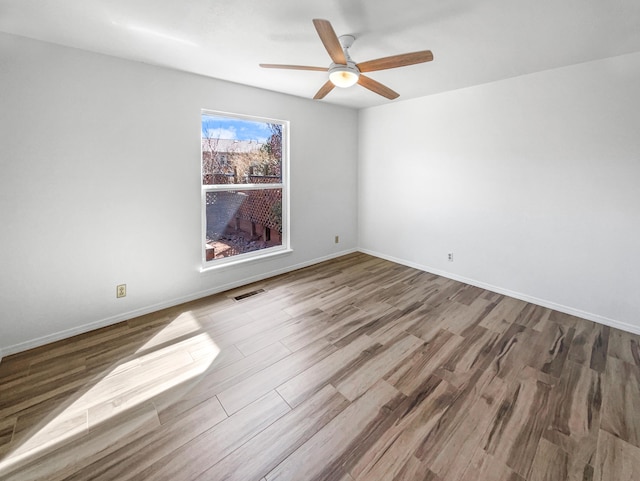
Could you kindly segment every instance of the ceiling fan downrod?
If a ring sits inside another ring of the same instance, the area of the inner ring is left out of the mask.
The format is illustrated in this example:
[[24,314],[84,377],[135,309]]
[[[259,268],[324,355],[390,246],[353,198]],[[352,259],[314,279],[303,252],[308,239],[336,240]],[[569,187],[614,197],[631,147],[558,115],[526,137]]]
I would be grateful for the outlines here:
[[353,44],[355,40],[355,37],[351,35],[343,35],[338,38],[343,50],[346,61],[346,64],[340,64],[332,63],[329,69],[329,78],[333,85],[342,88],[347,88],[357,83],[360,75],[360,71],[349,55],[349,49]]

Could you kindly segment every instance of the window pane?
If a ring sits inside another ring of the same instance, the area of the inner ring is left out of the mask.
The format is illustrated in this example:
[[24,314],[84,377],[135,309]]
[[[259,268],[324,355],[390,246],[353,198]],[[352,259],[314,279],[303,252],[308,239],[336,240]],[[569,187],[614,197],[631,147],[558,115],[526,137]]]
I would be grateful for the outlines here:
[[209,113],[202,113],[202,179],[203,185],[261,183],[282,183],[282,124],[220,116]]
[[267,189],[263,190],[243,190],[206,192],[206,259],[210,260],[238,255],[245,253],[282,245],[282,189]]

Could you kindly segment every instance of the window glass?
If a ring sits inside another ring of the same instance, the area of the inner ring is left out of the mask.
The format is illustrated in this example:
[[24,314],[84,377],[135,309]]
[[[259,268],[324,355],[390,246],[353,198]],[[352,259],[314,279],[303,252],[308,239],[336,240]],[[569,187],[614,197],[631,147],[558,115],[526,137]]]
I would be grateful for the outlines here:
[[204,233],[204,259],[207,264],[232,257],[251,254],[255,256],[257,251],[269,252],[287,247],[286,202],[287,186],[285,182],[286,137],[286,122],[234,116],[206,111],[202,115],[202,177]]

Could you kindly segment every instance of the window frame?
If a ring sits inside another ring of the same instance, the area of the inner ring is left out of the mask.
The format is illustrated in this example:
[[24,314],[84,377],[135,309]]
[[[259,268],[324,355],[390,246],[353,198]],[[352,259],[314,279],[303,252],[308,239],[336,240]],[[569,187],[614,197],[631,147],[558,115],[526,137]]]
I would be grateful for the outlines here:
[[[200,175],[199,180],[201,188],[201,240],[200,244],[201,254],[201,272],[208,271],[228,266],[252,261],[256,261],[291,252],[290,241],[289,194],[290,185],[289,178],[289,147],[290,125],[289,121],[277,119],[205,109],[201,109],[200,122],[201,126],[200,145]],[[282,141],[281,178],[279,183],[239,184],[203,184],[203,177],[202,118],[205,115],[217,116],[223,118],[233,119],[282,125]],[[207,192],[229,192],[255,190],[268,190],[270,189],[281,189],[282,220],[281,245],[270,247],[222,258],[214,259],[207,261],[206,256],[207,232]]]

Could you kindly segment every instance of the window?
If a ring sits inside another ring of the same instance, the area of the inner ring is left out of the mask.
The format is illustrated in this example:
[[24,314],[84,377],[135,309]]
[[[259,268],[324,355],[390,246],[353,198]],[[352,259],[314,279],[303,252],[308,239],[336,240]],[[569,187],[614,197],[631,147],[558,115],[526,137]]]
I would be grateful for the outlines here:
[[210,111],[202,111],[202,158],[203,259],[205,267],[220,265],[235,260],[257,257],[288,249],[288,221],[287,136],[287,122],[226,114]]

